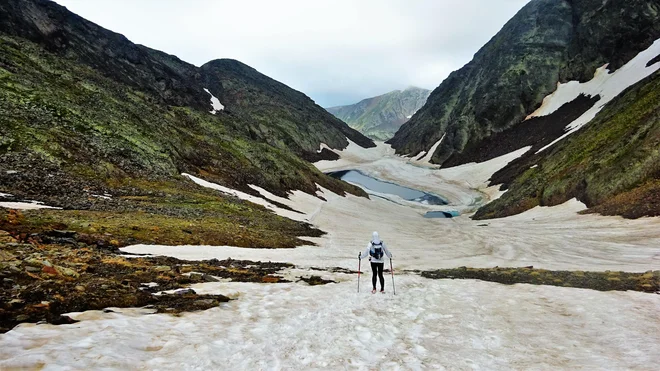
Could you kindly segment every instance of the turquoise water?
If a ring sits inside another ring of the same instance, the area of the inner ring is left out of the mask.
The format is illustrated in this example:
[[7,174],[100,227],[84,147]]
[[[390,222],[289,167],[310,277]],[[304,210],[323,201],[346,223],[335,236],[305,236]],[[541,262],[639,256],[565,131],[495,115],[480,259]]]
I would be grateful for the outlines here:
[[446,205],[448,201],[437,195],[406,187],[401,186],[393,183],[382,181],[364,174],[355,170],[344,170],[346,171],[330,172],[326,175],[359,185],[369,190],[380,193],[396,195],[406,200],[418,202],[433,205]]

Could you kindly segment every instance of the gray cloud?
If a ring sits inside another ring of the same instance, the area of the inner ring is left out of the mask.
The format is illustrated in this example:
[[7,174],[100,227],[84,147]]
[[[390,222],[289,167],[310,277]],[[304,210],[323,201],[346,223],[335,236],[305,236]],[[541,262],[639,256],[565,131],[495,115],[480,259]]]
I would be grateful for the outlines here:
[[528,0],[294,0],[269,1],[245,0],[240,1],[212,0],[55,0],[74,12],[104,27],[124,35],[134,42],[167,52],[196,65],[201,65],[212,59],[223,58],[237,59],[282,82],[305,93],[322,106],[350,104],[364,98],[413,85],[433,89],[452,71],[469,62],[475,52],[497,32]]

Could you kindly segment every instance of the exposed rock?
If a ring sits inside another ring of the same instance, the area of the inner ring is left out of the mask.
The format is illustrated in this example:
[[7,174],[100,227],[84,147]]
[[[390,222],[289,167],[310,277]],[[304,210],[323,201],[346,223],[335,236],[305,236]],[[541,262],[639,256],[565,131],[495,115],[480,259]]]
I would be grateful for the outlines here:
[[313,276],[307,277],[300,277],[299,281],[300,280],[306,282],[311,286],[320,285],[324,285],[330,283],[336,283],[336,281],[323,279],[319,276],[311,275]]
[[191,272],[189,276],[192,280],[197,281],[202,281],[204,275],[201,273],[195,272]]
[[54,267],[50,266],[43,266],[42,268],[42,272],[51,275],[58,275],[59,273]]
[[203,273],[202,278],[205,282],[219,282],[219,280],[212,276],[208,274],[204,274]]
[[199,306],[203,306],[210,307],[218,304],[218,302],[216,300],[212,299],[205,299],[203,300],[195,300],[193,303],[194,305]]
[[55,266],[56,269],[61,275],[69,277],[77,278],[81,275],[78,273],[72,269],[64,267],[59,266]]
[[521,10],[483,47],[476,53],[472,61],[459,70],[454,72],[432,92],[425,106],[409,121],[389,141],[399,154],[415,155],[428,150],[445,135],[444,139],[432,157],[433,163],[442,164],[455,153],[459,153],[468,147],[479,147],[483,140],[520,122],[537,108],[545,97],[556,89],[558,79],[562,82],[573,80],[586,81],[591,79],[596,69],[608,63],[611,71],[618,69],[641,51],[647,49],[660,35],[660,24],[657,20],[660,12],[660,4],[643,0],[617,0],[604,2],[600,0],[532,0]]
[[77,233],[76,231],[58,230],[52,230],[46,233],[48,236],[62,238],[72,238],[76,237]]

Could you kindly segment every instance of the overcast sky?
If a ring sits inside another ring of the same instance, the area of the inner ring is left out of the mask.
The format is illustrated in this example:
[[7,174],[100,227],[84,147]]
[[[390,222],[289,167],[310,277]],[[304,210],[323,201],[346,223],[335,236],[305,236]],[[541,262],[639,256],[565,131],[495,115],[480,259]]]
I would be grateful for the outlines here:
[[429,89],[437,87],[448,74],[470,61],[475,52],[493,36],[528,0],[234,0],[55,0],[70,10],[106,28],[124,35],[132,41],[169,53],[198,66],[216,58],[233,58],[245,63],[267,75],[305,93],[324,107],[354,103],[362,99],[413,85]]

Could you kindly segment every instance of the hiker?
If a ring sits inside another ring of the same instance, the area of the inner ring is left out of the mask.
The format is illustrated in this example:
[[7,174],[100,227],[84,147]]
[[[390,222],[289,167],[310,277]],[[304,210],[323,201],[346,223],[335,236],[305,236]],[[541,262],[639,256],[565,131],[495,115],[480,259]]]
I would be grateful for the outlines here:
[[384,293],[384,278],[383,274],[384,260],[384,255],[391,259],[392,255],[386,247],[383,241],[381,241],[377,232],[373,232],[372,240],[369,243],[365,252],[359,255],[360,258],[368,256],[371,263],[373,273],[372,282],[373,289],[371,294],[376,293],[377,274],[380,281],[381,293]]

